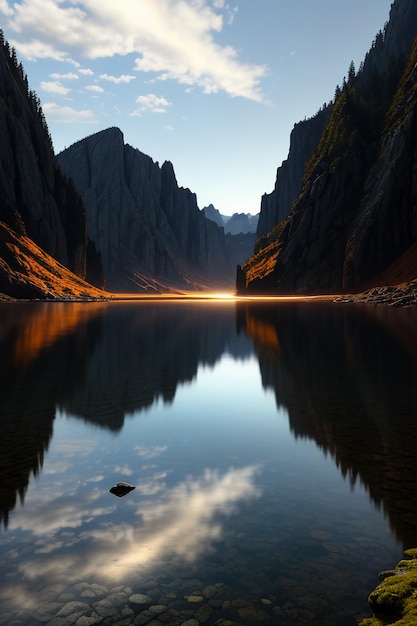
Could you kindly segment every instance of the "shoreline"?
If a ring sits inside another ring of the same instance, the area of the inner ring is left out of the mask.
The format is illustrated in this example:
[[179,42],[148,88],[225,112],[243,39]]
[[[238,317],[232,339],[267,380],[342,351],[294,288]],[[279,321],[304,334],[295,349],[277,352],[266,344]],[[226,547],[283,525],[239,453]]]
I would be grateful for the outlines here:
[[103,292],[103,296],[96,293],[75,294],[59,295],[55,297],[50,294],[44,298],[14,298],[0,292],[0,302],[4,303],[31,302],[45,303],[50,302],[72,303],[77,302],[112,302],[135,301],[139,302],[154,301],[222,301],[226,302],[253,301],[318,302],[355,303],[394,306],[400,307],[417,305],[417,280],[397,285],[375,286],[363,292],[343,294],[294,294],[290,295],[268,294],[237,294],[233,292],[209,291],[195,291],[148,293],[117,293]]

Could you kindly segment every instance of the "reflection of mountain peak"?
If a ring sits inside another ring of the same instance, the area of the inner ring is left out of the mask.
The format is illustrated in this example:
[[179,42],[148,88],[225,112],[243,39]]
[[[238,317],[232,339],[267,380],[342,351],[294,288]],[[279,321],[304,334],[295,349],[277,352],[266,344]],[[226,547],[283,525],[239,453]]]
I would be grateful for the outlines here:
[[[229,305],[207,308],[189,303],[185,306],[155,303],[109,306],[103,319],[103,335],[89,361],[88,370],[82,387],[74,389],[65,399],[65,410],[102,426],[118,429],[122,427],[125,415],[148,408],[160,397],[167,403],[173,402],[178,385],[194,379],[200,364],[214,364],[229,347],[230,339],[236,336],[234,310]],[[247,340],[242,336],[241,341],[247,347]]]

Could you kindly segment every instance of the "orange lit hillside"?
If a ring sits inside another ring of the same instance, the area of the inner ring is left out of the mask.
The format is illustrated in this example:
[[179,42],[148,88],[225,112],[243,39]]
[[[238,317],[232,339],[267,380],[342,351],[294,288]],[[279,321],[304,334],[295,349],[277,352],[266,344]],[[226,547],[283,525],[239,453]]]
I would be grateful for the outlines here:
[[107,299],[111,297],[108,293],[96,288],[82,280],[42,250],[29,238],[16,233],[0,221],[0,298],[39,299],[81,300],[92,299]]

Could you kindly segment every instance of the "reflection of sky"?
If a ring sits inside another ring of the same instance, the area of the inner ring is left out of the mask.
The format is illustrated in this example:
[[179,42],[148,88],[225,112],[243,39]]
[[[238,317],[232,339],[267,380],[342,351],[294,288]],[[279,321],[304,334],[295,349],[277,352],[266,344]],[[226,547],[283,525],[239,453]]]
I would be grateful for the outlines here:
[[[20,561],[18,568],[25,581],[42,580],[45,585],[51,585],[62,578],[67,584],[88,580],[98,575],[112,581],[124,578],[133,571],[151,570],[154,566],[178,558],[185,562],[194,561],[210,548],[211,542],[222,539],[223,518],[237,512],[240,503],[258,497],[259,491],[255,485],[256,466],[237,469],[231,468],[224,473],[208,469],[199,477],[188,477],[169,490],[163,481],[165,473],[155,472],[153,478],[138,487],[138,494],[145,497],[159,493],[159,499],[144,499],[139,503],[134,491],[122,501],[117,500],[106,491],[105,496],[106,506],[100,506],[98,501],[103,501],[103,491],[94,486],[90,490],[80,489],[64,480],[58,484],[65,494],[54,494],[54,482],[48,485],[27,502],[25,507],[14,518],[9,532],[30,533],[33,548],[28,557]],[[125,520],[116,510],[119,504],[130,511]]]
[[[23,507],[19,506],[11,513],[8,530],[0,539],[0,561],[7,565],[8,574],[0,585],[0,597],[13,598],[22,603],[35,602],[34,585],[47,586],[57,583],[95,582],[102,577],[113,581],[136,580],[139,573],[157,574],[173,564],[196,562],[216,550],[225,537],[238,530],[243,508],[252,510],[255,535],[264,533],[262,501],[273,507],[278,522],[272,533],[279,532],[279,519],[286,517],[298,536],[307,536],[322,517],[335,520],[335,529],[342,519],[359,519],[377,532],[378,523],[385,524],[380,515],[370,507],[368,496],[359,487],[352,493],[329,457],[325,457],[312,441],[295,440],[289,431],[287,413],[276,407],[274,393],[263,391],[257,360],[251,359],[238,363],[225,355],[214,368],[200,366],[195,382],[178,387],[173,405],[157,403],[148,411],[128,416],[120,433],[112,433],[64,414],[58,414],[54,424],[54,435],[39,477],[30,483]],[[136,489],[120,500],[109,493],[109,489],[122,479],[134,484]]]

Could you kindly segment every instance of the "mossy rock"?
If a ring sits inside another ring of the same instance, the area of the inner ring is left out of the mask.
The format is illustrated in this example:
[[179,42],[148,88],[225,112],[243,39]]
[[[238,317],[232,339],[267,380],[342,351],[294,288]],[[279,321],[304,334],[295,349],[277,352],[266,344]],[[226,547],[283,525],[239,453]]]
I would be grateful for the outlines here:
[[374,613],[373,617],[362,620],[359,626],[415,626],[417,622],[417,548],[403,552],[410,558],[399,561],[394,570],[384,573],[384,579],[369,596],[368,600]]

